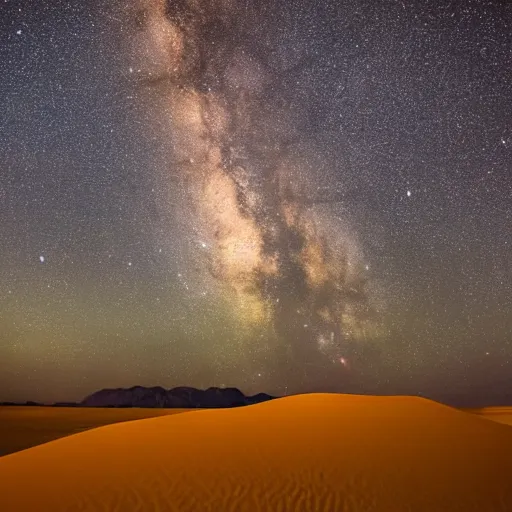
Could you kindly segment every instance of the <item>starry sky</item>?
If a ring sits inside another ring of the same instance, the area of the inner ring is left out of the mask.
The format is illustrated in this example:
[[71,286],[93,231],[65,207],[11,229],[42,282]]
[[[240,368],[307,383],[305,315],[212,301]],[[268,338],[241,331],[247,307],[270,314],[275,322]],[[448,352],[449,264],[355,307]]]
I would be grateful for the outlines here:
[[236,386],[246,393],[266,392],[277,394],[323,391],[387,394],[417,394],[456,404],[512,403],[512,8],[510,1],[342,0],[175,0],[43,0],[39,2],[1,0],[0,15],[0,400],[75,401],[102,387],[154,386]]

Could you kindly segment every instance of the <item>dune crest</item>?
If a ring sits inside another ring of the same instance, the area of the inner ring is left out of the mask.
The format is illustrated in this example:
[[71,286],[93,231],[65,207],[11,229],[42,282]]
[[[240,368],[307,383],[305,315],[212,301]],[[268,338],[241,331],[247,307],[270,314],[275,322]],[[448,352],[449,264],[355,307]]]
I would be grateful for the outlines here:
[[0,509],[4,512],[39,511],[123,511],[148,510],[182,512],[284,512],[381,512],[512,511],[512,429],[425,399],[406,397],[377,397],[325,394],[312,394],[289,397],[243,408],[199,411],[103,426],[0,458]]
[[512,406],[495,406],[493,407],[487,407],[475,409],[467,409],[467,411],[493,421],[501,423],[512,426]]

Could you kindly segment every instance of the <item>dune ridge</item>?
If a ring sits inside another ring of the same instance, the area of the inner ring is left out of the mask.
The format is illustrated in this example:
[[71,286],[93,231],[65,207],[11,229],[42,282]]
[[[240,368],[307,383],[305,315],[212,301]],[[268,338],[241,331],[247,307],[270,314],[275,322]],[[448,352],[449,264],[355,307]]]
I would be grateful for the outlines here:
[[512,511],[512,428],[421,398],[312,394],[288,397],[243,408],[193,411],[182,414],[125,422],[96,428],[0,458],[0,510],[7,512],[36,511],[97,511],[250,512],[371,512]]
[[100,408],[21,406],[0,406],[0,457],[15,452],[58,439],[62,437],[104,425],[125,421],[165,415],[179,414],[188,411],[188,409],[126,408]]
[[493,406],[489,407],[486,407],[474,409],[467,409],[468,412],[472,413],[491,420],[508,425],[512,425],[512,406]]

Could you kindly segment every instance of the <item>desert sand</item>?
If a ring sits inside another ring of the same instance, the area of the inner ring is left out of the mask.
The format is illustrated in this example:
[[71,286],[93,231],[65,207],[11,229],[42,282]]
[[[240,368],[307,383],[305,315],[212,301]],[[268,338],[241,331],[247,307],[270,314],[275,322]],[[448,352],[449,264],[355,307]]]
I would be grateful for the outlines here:
[[466,409],[466,411],[494,421],[512,426],[512,407],[503,406],[501,407],[488,407],[476,409]]
[[119,409],[103,408],[57,407],[7,406],[0,406],[0,456],[9,454],[69,435],[78,433],[96,427],[124,421],[174,414],[184,412],[189,409],[157,409],[123,408]]
[[119,423],[92,429],[0,458],[0,510],[7,512],[36,511],[127,511],[270,512],[375,512],[512,511],[512,428],[421,398],[312,394],[295,396],[237,409],[205,410]]

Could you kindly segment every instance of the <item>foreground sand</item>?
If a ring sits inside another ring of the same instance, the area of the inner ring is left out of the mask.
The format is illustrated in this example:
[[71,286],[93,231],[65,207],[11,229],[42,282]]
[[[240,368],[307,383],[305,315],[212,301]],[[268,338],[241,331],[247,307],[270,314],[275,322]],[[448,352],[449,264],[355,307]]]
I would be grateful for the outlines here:
[[9,454],[69,435],[78,433],[96,427],[124,421],[174,414],[188,411],[188,409],[151,409],[129,408],[124,409],[96,408],[50,407],[14,406],[0,406],[0,456]]
[[7,512],[36,511],[154,511],[243,512],[248,511],[375,512],[512,511],[512,428],[420,398],[313,394],[285,398],[245,408],[202,411],[121,423],[90,430],[0,458],[0,510]]

